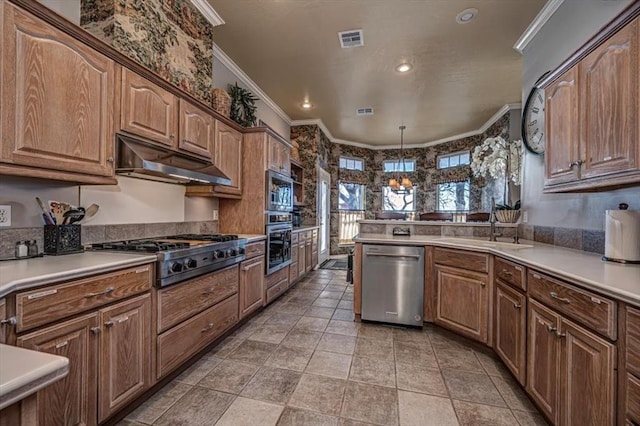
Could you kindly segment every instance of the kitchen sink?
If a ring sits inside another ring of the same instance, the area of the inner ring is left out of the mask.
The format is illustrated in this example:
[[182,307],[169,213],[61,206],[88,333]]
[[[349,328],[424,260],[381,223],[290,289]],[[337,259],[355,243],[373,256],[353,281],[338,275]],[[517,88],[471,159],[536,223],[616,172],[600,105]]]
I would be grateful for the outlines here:
[[513,250],[529,248],[535,247],[533,245],[523,244],[517,244],[505,242],[496,242],[484,240],[471,239],[465,238],[443,238],[439,241],[445,242],[454,243],[477,246],[478,247],[496,248],[505,249],[511,249]]

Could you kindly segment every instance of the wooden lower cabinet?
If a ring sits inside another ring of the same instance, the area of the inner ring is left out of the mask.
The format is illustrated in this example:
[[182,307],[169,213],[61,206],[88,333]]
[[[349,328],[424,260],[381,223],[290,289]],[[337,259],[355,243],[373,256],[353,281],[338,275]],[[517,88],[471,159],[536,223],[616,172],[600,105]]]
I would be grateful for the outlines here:
[[51,326],[18,338],[16,346],[67,357],[69,361],[69,372],[66,377],[37,392],[38,419],[37,426],[82,425],[97,425],[97,399],[98,349],[100,328],[98,324],[99,313],[92,313]]
[[579,326],[533,300],[529,299],[529,322],[528,345],[527,391],[541,409],[554,424],[571,425],[613,425],[615,421],[616,350],[614,345]]
[[0,299],[0,343],[5,343],[6,341],[6,334],[7,327],[9,324],[5,322],[3,322],[7,320],[6,308],[6,301],[3,297],[3,299]]
[[301,240],[298,246],[298,269],[299,271],[298,276],[299,278],[303,276],[307,272],[306,251],[305,241]]
[[310,272],[313,268],[314,267],[312,253],[312,242],[310,238],[309,239],[305,241],[305,270],[306,272]]
[[498,280],[496,283],[495,310],[495,338],[494,349],[505,364],[521,385],[525,385],[526,372],[525,368],[526,350],[526,318],[527,314],[526,305],[526,296]]
[[99,397],[98,416],[100,422],[106,419],[148,388],[152,383],[151,370],[152,360],[150,351],[152,346],[151,331],[151,298],[150,293],[142,296],[111,306],[100,311],[100,323],[104,326],[100,338],[99,369],[98,393]]
[[243,262],[240,265],[239,292],[239,318],[241,319],[253,312],[264,304],[264,257],[260,256]]
[[486,274],[464,270],[447,266],[435,265],[435,316],[434,321],[435,323],[465,336],[484,343],[488,343],[489,281]]

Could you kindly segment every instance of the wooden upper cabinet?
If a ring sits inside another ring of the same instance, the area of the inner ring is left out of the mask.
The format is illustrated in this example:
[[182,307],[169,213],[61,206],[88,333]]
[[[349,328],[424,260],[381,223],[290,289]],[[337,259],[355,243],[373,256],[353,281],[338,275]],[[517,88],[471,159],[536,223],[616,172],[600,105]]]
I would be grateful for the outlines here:
[[281,144],[280,160],[282,168],[282,174],[289,176],[291,175],[290,148],[286,145],[285,144]]
[[178,116],[178,106],[179,102],[177,97],[142,77],[123,67],[122,71],[121,116],[121,129],[136,135],[147,138],[170,147],[177,148]]
[[636,153],[638,149],[638,124],[639,120],[638,93],[638,60],[639,52],[638,29],[640,22],[640,17],[617,33],[596,49],[580,62],[580,114],[581,144],[580,148],[581,178],[589,178],[638,168]]
[[100,339],[99,370],[99,400],[98,413],[100,423],[138,396],[151,385],[151,365],[153,361],[151,357],[151,298],[150,293],[100,310],[100,322],[103,330]]
[[269,169],[290,177],[291,170],[290,159],[290,148],[285,144],[276,138],[268,134],[268,149],[267,164]]
[[545,164],[546,168],[545,185],[550,185],[579,179],[578,148],[578,73],[575,67],[568,71],[545,89],[545,107],[546,139]]
[[204,157],[211,158],[213,149],[214,135],[214,120],[212,116],[200,108],[181,98],[179,104],[180,115],[179,122],[179,137],[178,148]]
[[38,418],[37,424],[41,426],[78,425],[97,425],[96,412],[97,396],[96,392],[98,340],[99,331],[97,313],[94,313],[70,320],[18,338],[16,346],[66,357],[69,361],[69,372],[67,376],[37,392]]
[[[114,132],[115,65],[113,61],[11,4],[4,2],[0,7],[4,8],[2,43],[2,113],[0,162],[49,170],[56,170],[96,176],[113,176]],[[76,180],[82,182],[82,175]]]
[[238,196],[242,195],[242,170],[243,148],[243,134],[220,121],[215,121],[215,133],[214,152],[213,159],[214,163],[233,183],[229,186],[215,186],[215,192],[222,194],[226,194]]

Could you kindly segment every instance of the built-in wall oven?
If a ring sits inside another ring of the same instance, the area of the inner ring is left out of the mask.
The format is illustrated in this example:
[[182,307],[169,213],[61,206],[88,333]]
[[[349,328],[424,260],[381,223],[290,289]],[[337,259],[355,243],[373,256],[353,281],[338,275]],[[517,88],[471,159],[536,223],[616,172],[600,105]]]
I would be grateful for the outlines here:
[[272,212],[291,212],[293,209],[293,180],[288,176],[270,170],[266,172],[266,210]]
[[268,212],[267,217],[266,233],[267,237],[267,251],[266,274],[268,275],[285,267],[291,264],[291,244],[292,222],[292,215],[288,212]]

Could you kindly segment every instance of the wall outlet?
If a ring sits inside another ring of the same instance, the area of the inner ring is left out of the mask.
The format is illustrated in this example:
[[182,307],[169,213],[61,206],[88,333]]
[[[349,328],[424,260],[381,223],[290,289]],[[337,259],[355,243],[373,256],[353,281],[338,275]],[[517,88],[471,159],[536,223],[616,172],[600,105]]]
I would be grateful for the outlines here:
[[212,216],[214,221],[217,220],[218,220],[218,210],[213,210],[212,212]]
[[11,206],[9,205],[0,205],[0,227],[6,227],[11,226]]
[[528,211],[524,210],[522,216],[522,223],[527,223],[528,221]]

